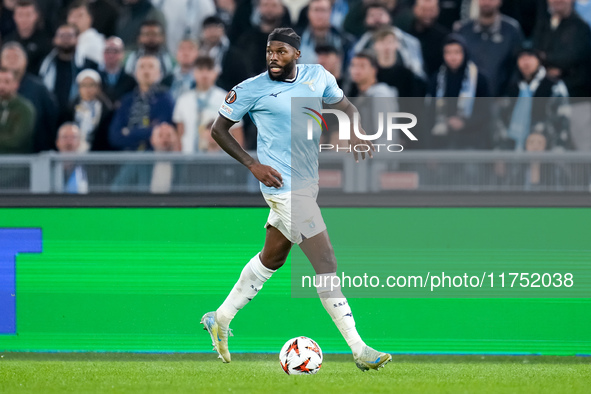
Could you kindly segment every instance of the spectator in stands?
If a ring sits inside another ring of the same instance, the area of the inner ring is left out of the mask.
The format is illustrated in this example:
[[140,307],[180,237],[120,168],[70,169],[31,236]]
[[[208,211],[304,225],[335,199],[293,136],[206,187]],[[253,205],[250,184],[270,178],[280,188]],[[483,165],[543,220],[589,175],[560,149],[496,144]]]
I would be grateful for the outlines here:
[[99,66],[93,61],[76,56],[77,34],[77,28],[72,25],[62,25],[57,29],[54,39],[54,44],[55,48],[48,54],[42,63],[39,74],[47,88],[55,94],[60,112],[66,110],[76,95],[78,91],[75,80],[75,78],[79,71],[88,68],[96,69]]
[[513,75],[515,70],[515,54],[524,39],[519,24],[515,20],[499,13],[502,0],[479,0],[479,14],[478,19],[465,21],[460,24],[457,32],[464,37],[471,58],[478,67],[480,71],[488,77],[491,94],[495,96],[500,96],[504,94],[510,79]]
[[541,64],[537,51],[528,47],[523,47],[519,52],[517,62],[519,75],[510,85],[508,91],[509,98],[503,102],[502,114],[507,128],[506,137],[497,141],[497,147],[504,149],[525,150],[527,137],[532,133],[541,133],[545,136],[546,144],[549,149],[561,148],[568,149],[572,148],[569,127],[569,121],[568,94],[567,89],[563,82],[548,76],[545,69]]
[[138,85],[137,89],[123,97],[121,104],[115,114],[109,130],[109,141],[112,146],[118,149],[135,151],[152,149],[149,140],[154,126],[163,122],[172,123],[172,115],[174,107],[174,102],[167,90],[157,83],[161,80],[160,60],[152,55],[143,55],[137,61],[135,74]]
[[[195,62],[195,68],[194,72],[197,83],[196,89],[190,91],[184,94],[178,99],[174,110],[173,119],[177,126],[182,143],[182,151],[185,153],[191,153],[206,150],[207,146],[207,138],[204,138],[199,132],[208,121],[216,117],[220,105],[223,101],[227,92],[215,85],[219,71],[213,59],[209,57],[199,57]],[[242,128],[242,122],[238,122],[231,130],[232,133],[242,146],[244,138]]]
[[422,51],[420,42],[414,37],[404,32],[400,29],[391,25],[391,17],[387,8],[383,3],[370,3],[366,8],[365,19],[365,26],[367,31],[361,37],[355,45],[353,49],[355,54],[363,50],[372,48],[373,44],[373,34],[379,30],[389,28],[395,33],[399,42],[399,46],[398,50],[405,65],[408,68],[419,78],[425,79]]
[[443,42],[445,38],[450,32],[448,29],[438,23],[437,20],[439,13],[439,4],[438,0],[416,0],[413,10],[413,18],[407,28],[401,27],[405,31],[420,40],[422,52],[424,59],[424,69],[428,77],[437,71],[443,62]]
[[291,27],[284,24],[284,19],[286,10],[281,1],[282,0],[260,0],[257,7],[257,11],[260,16],[260,23],[244,32],[237,41],[237,45],[244,53],[248,55],[245,61],[249,70],[256,75],[262,72],[266,71],[266,45],[268,36],[275,28],[282,27]]
[[402,0],[365,0],[361,1],[354,1],[344,21],[344,30],[345,30],[358,37],[364,33],[363,26],[364,22],[365,8],[374,4],[379,3],[383,6],[389,15],[393,25],[399,27],[408,26],[412,17],[412,13],[409,5],[410,1]]
[[154,127],[151,135],[150,140],[155,152],[177,152],[181,151],[181,143],[180,138],[174,126],[168,123],[161,123]]
[[374,44],[374,48],[378,65],[377,81],[387,84],[392,87],[396,88],[399,97],[416,97],[414,96],[424,97],[426,88],[425,83],[414,75],[403,63],[398,57],[398,40],[392,29],[384,29],[375,33]]
[[211,130],[213,126],[214,121],[212,120],[206,123],[206,125],[202,126],[203,131],[200,130],[200,135],[204,136],[204,139],[206,139],[206,153],[222,153],[224,152],[216,141],[212,138],[211,134]]
[[117,27],[117,23],[121,14],[121,8],[119,2],[116,0],[88,0],[88,7],[92,16],[93,23],[92,26],[94,28],[105,37],[109,37],[115,35]]
[[[331,26],[335,28],[340,31],[343,31],[343,27],[346,17],[350,11],[354,13],[354,9],[351,8],[349,3],[353,4],[357,2],[357,0],[330,0],[332,11],[331,9],[330,22]],[[304,29],[308,26],[309,22],[308,15],[310,2],[306,6],[301,9],[299,16],[297,21],[296,28],[300,29]]]
[[135,88],[137,84],[134,78],[123,70],[122,65],[124,54],[124,45],[122,40],[117,37],[110,37],[105,41],[104,58],[104,65],[98,69],[101,76],[103,91],[107,97],[112,103],[114,108],[118,108],[121,99],[125,94],[129,93]]
[[153,0],[152,3],[164,14],[166,21],[166,45],[169,52],[174,53],[183,39],[197,40],[201,34],[202,25],[205,18],[216,14],[215,2],[212,0]]
[[4,37],[8,36],[16,30],[16,26],[13,18],[14,16],[14,11],[16,4],[17,0],[2,0],[2,2],[0,5],[0,40],[4,41]]
[[0,56],[0,60],[1,66],[13,71],[16,76],[18,84],[18,94],[30,101],[35,109],[36,114],[34,131],[34,152],[44,151],[53,149],[57,127],[57,123],[58,109],[56,100],[54,96],[46,87],[38,77],[26,72],[27,66],[27,58],[26,53],[20,44],[13,42],[9,42],[3,46]]
[[153,20],[148,20],[143,22],[140,29],[140,33],[138,37],[138,48],[129,54],[125,62],[124,70],[132,76],[136,67],[137,59],[144,55],[150,55],[159,59],[163,78],[171,74],[175,65],[175,61],[171,54],[167,51],[165,43],[165,33],[164,26],[157,21]]
[[170,78],[170,93],[175,101],[184,93],[194,88],[195,84],[194,69],[195,60],[197,59],[199,52],[198,46],[193,40],[185,39],[180,42],[177,52],[176,62],[177,63]]
[[338,86],[342,89],[346,86],[347,82],[346,79],[346,75],[342,72],[343,68],[343,58],[342,54],[336,47],[328,45],[319,45],[315,49],[317,55],[318,63],[321,65],[334,76],[337,82]]
[[35,113],[34,108],[30,102],[21,96],[17,94],[18,84],[16,74],[12,71],[6,68],[0,68],[0,154],[22,154],[33,153],[34,143],[33,139],[34,135]]
[[56,142],[56,147],[60,153],[76,153],[80,152],[80,148],[82,139],[80,130],[76,124],[71,122],[63,123],[58,130]]
[[87,0],[75,0],[70,6],[68,10],[67,19],[68,24],[75,26],[78,30],[78,36],[76,50],[76,56],[81,59],[87,58],[100,65],[103,63],[103,55],[105,39],[103,35],[99,33],[96,29],[92,27],[93,21],[88,5]]
[[491,131],[487,128],[489,116],[488,104],[474,99],[478,97],[489,97],[489,91],[487,80],[468,56],[465,42],[462,36],[454,33],[448,36],[444,44],[444,63],[438,73],[431,78],[428,94],[435,99],[429,101],[434,105],[431,112],[435,114],[434,125],[428,138],[427,145],[432,149],[485,149],[489,147],[491,142]]
[[549,77],[562,79],[566,85],[571,97],[586,97],[590,96],[591,68],[591,28],[573,11],[573,0],[548,0],[550,15],[538,22],[533,35],[534,47],[540,51],[540,55]]
[[15,41],[21,44],[27,53],[28,62],[27,71],[32,74],[37,74],[43,59],[51,50],[51,40],[43,29],[42,24],[36,2],[33,0],[19,0],[15,6],[14,15],[14,20],[16,24],[16,30],[12,33],[3,38],[3,42]]
[[397,97],[397,93],[396,89],[382,82],[378,81],[377,77],[379,66],[375,54],[368,50],[355,54],[352,60],[349,70],[353,84],[347,96],[354,97]]
[[[84,168],[80,165],[73,162],[63,162],[64,178],[64,193],[83,194],[88,193],[88,183],[87,174]],[[74,123],[68,122],[61,125],[58,131],[57,138],[55,143],[59,152],[63,154],[70,154],[79,153],[82,141],[81,133],[79,127]]]
[[297,63],[308,64],[312,64],[317,63],[317,57],[315,51],[316,46],[321,45],[330,45],[341,49],[345,55],[343,67],[348,67],[349,55],[354,43],[355,38],[347,33],[343,33],[331,26],[332,5],[330,0],[310,0],[308,7],[308,24],[306,28],[297,32],[301,37],[301,47],[300,45],[301,55]]
[[116,35],[122,39],[125,45],[128,50],[134,50],[137,48],[140,31],[145,21],[157,21],[163,27],[162,30],[166,30],[166,21],[164,16],[161,11],[154,7],[150,0],[122,0],[123,5],[119,19],[117,24]]
[[251,74],[243,60],[245,56],[241,50],[231,45],[229,40],[225,33],[225,27],[221,19],[215,16],[204,19],[202,33],[200,40],[200,54],[210,57],[214,59],[217,67],[221,70],[221,74],[218,79],[217,83],[223,90],[229,90],[236,85],[249,77]]
[[75,123],[80,130],[81,137],[80,152],[112,150],[108,141],[109,127],[112,117],[112,106],[110,102],[101,92],[101,77],[97,71],[91,69],[87,69],[80,72],[76,78],[79,89],[79,94],[71,107],[66,120]]
[[230,48],[230,43],[228,38],[225,33],[225,26],[222,20],[216,16],[210,16],[203,21],[202,32],[199,39],[200,45],[200,51],[201,55],[210,57],[214,59],[217,67],[221,68],[222,66],[223,59],[226,53]]
[[358,97],[371,98],[368,100],[361,100],[353,101],[359,111],[363,127],[369,135],[374,134],[378,129],[378,118],[376,114],[380,113],[397,112],[397,90],[385,83],[377,81],[378,65],[375,55],[372,51],[366,50],[357,54],[353,57],[349,68],[352,85],[347,97]]
[[[275,8],[275,2],[267,2],[262,5],[260,0],[255,1],[251,0],[239,0],[236,8],[232,22],[228,29],[228,36],[232,44],[236,45],[244,33],[263,23],[267,24],[269,22],[264,22],[263,19],[268,19],[269,15],[262,16],[261,9],[266,15],[269,11],[269,8]],[[281,13],[281,21],[277,23],[278,27],[291,27],[291,20],[289,11],[282,1],[283,0],[279,0],[279,5],[283,10]],[[274,13],[278,13],[278,11],[274,11]]]
[[[504,171],[496,174],[502,184],[515,185],[529,191],[558,191],[563,190],[565,185],[569,182],[569,171],[562,163],[555,163],[543,162],[536,160],[530,162],[522,163],[507,163],[510,165],[501,169]],[[533,132],[527,136],[524,149],[528,152],[543,152],[548,150],[549,146],[546,136],[543,133]]]
[[[170,162],[164,161],[157,161],[152,168],[150,183],[150,193],[169,193],[172,189],[178,170]],[[181,145],[179,135],[173,126],[167,123],[162,123],[154,127],[150,140],[155,152],[177,152],[181,150]]]
[[216,10],[215,17],[219,18],[226,27],[230,26],[237,6],[237,0],[216,0],[215,2],[216,6]]

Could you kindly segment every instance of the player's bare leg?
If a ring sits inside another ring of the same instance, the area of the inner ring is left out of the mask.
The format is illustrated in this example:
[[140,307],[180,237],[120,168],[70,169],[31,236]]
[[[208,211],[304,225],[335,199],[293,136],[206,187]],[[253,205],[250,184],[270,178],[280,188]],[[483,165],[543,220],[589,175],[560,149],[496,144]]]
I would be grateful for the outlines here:
[[337,263],[333,248],[326,230],[304,241],[299,245],[314,268],[317,275],[316,283],[320,285],[317,290],[322,303],[350,347],[352,351],[357,367],[364,371],[371,369],[379,369],[391,360],[391,354],[379,352],[366,345],[359,335],[355,327],[355,322],[350,307],[339,286],[333,287],[332,277],[336,275]]
[[212,338],[212,344],[222,360],[227,363],[231,361],[228,345],[228,337],[232,335],[229,326],[231,321],[240,309],[253,299],[273,273],[285,263],[292,245],[279,230],[269,225],[266,234],[265,244],[262,251],[252,258],[242,271],[240,277],[224,302],[215,312],[209,312],[204,315],[201,322]]

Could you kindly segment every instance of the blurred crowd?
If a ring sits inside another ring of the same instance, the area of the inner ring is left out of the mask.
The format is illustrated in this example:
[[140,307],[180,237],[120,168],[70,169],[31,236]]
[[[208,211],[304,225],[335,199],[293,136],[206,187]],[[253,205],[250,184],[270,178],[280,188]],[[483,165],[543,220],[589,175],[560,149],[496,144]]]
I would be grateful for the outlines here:
[[[22,154],[53,150],[64,152],[109,151],[177,151],[186,153],[220,151],[209,132],[226,93],[242,80],[266,71],[265,50],[268,33],[278,27],[293,27],[302,38],[300,63],[319,63],[332,73],[347,96],[377,98],[391,102],[394,108],[430,114],[421,122],[420,139],[407,147],[421,149],[591,150],[591,104],[585,99],[591,95],[591,0],[311,0],[294,9],[280,0],[0,0],[0,154]],[[236,138],[245,149],[256,149],[256,128],[247,116],[231,129]]]

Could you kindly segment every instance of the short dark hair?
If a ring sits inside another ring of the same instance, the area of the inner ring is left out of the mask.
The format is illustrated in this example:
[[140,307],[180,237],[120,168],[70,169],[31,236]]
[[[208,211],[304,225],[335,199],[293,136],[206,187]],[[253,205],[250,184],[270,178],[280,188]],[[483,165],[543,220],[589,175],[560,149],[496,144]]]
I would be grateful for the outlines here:
[[157,20],[151,19],[143,21],[140,25],[140,30],[145,27],[158,27],[162,33],[163,35],[165,32],[165,30],[163,24]]
[[91,11],[90,13],[89,2],[86,0],[75,0],[68,6],[67,11],[68,15],[72,10],[80,8],[85,8],[89,14],[91,14],[92,17]]
[[389,11],[386,5],[381,1],[375,0],[377,1],[372,1],[365,5],[364,10],[364,16],[366,15],[369,9],[374,8],[380,8],[387,12],[389,15]]
[[32,6],[39,14],[39,7],[36,1],[34,0],[19,0],[16,2],[15,9],[18,7],[27,7]]
[[373,34],[373,38],[374,42],[382,40],[391,35],[392,36],[397,40],[398,40],[394,31],[390,28],[381,28]]
[[214,25],[216,26],[220,26],[225,28],[225,25],[223,21],[220,17],[213,15],[215,16],[210,16],[204,19],[202,23],[203,28]]
[[379,68],[376,56],[374,52],[371,50],[367,49],[355,54],[353,58],[358,58],[367,59],[370,63],[370,64],[374,69],[378,69]]
[[285,35],[301,40],[301,38],[292,28],[286,27],[280,27],[274,29],[271,34],[281,34]]
[[56,33],[57,35],[57,31],[62,28],[69,28],[74,30],[77,38],[80,33],[79,29],[75,25],[66,23],[63,24],[59,25],[57,29],[56,28]]
[[216,65],[214,59],[208,56],[198,56],[194,63],[194,66],[198,69],[202,69],[204,68],[210,70],[214,69]]
[[316,54],[323,55],[334,54],[338,56],[342,56],[342,51],[339,50],[339,49],[332,45],[328,44],[324,44],[322,45],[316,45],[315,50]]

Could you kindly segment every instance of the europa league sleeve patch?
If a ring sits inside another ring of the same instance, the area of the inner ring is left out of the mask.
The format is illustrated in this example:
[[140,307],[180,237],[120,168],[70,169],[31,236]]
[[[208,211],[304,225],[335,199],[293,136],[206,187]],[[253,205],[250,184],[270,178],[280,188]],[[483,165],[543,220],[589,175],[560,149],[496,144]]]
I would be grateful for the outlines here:
[[232,89],[233,90],[229,91],[225,98],[225,102],[228,104],[231,104],[235,102],[237,98],[237,96],[236,91]]

